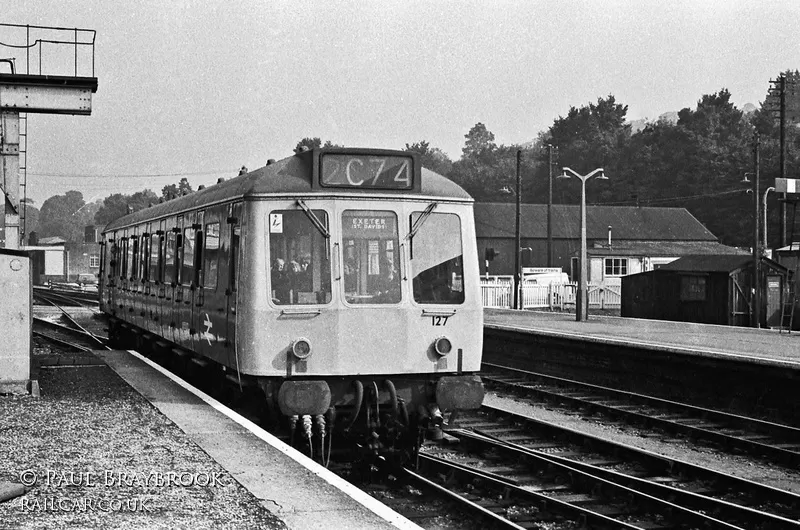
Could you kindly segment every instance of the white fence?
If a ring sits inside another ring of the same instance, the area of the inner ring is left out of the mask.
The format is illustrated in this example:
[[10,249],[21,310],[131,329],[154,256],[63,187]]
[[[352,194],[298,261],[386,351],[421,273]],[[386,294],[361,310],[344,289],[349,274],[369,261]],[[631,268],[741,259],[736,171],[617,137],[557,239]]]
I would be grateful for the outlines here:
[[[557,284],[542,285],[523,280],[522,285],[522,303],[523,309],[545,308],[557,308],[562,309],[575,305],[577,283]],[[482,301],[484,307],[511,308],[513,304],[513,276],[491,276],[481,278]],[[589,283],[589,307],[606,308],[620,307],[621,303],[620,290],[619,286],[607,286]]]

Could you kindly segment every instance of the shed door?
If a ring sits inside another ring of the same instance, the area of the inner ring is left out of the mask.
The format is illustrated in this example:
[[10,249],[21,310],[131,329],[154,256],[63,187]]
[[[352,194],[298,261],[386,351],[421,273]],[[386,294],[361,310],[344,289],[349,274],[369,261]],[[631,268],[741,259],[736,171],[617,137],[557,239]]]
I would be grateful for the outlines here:
[[767,275],[766,305],[766,325],[769,327],[779,327],[781,318],[781,299],[783,278],[779,275]]

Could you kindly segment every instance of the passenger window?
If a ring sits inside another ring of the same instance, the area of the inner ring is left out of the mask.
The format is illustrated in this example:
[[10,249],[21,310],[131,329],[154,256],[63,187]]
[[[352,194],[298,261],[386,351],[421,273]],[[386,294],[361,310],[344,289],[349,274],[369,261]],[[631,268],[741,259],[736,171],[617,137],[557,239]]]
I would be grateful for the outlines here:
[[391,304],[401,302],[401,286],[399,272],[399,245],[396,213],[387,211],[359,210],[344,211],[342,216],[343,242],[343,271],[346,302],[354,304]]
[[127,243],[127,266],[124,272],[126,279],[133,279],[135,272],[135,261],[136,251],[138,247],[137,240],[134,235],[130,237]]
[[149,236],[144,235],[141,237],[140,254],[141,254],[139,264],[140,268],[140,272],[139,276],[143,282],[148,279],[148,273],[149,251],[150,247],[149,240]]
[[[322,210],[279,210],[268,213],[271,270],[270,287],[273,303],[280,305],[328,304],[331,299],[331,273],[328,241],[320,228],[327,230],[328,224],[327,214]],[[319,228],[315,222],[320,222]]]
[[183,253],[181,275],[180,281],[182,285],[187,285],[191,284],[194,278],[194,251],[195,245],[194,228],[184,228],[183,245]]
[[161,237],[155,233],[151,235],[150,244],[149,271],[148,279],[155,282],[159,281],[159,259],[160,241]]
[[219,251],[220,245],[220,224],[216,222],[206,225],[205,237],[203,254],[204,262],[204,288],[211,290],[216,290],[217,284]]
[[131,280],[138,278],[139,273],[138,269],[139,257],[139,238],[136,236],[132,236],[132,260],[130,272],[129,276]]
[[[464,302],[463,267],[463,256],[460,219],[454,214],[431,213],[426,219],[422,219],[417,232],[413,237],[410,244],[410,250],[413,293],[415,301],[422,304],[460,304]],[[410,226],[414,226],[422,215],[422,211],[411,214]]]
[[175,265],[176,245],[177,233],[170,229],[166,234],[165,265],[165,283],[175,283]]

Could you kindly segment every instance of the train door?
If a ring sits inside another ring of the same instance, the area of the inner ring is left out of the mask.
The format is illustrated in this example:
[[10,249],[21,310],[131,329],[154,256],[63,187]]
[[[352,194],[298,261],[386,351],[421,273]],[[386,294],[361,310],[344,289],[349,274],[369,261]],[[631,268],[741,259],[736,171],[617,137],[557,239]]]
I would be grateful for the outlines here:
[[109,308],[113,310],[117,302],[117,294],[114,289],[114,282],[113,278],[114,270],[114,253],[115,242],[113,233],[108,233],[106,237],[105,245],[103,247],[103,257],[101,261],[103,268],[104,289],[106,293],[106,298]]
[[121,312],[127,311],[128,297],[128,285],[129,281],[127,276],[129,260],[129,253],[130,243],[128,235],[129,229],[121,231],[120,240],[120,260],[121,262],[119,272],[119,288],[117,292],[116,308]]
[[158,264],[156,267],[156,285],[158,289],[155,308],[156,313],[153,319],[154,329],[160,336],[165,337],[170,334],[169,321],[170,316],[167,312],[170,305],[166,303],[167,293],[167,284],[165,280],[166,273],[165,269],[167,256],[167,219],[161,219],[158,223],[158,230],[155,231],[158,238]]
[[224,244],[225,234],[223,230],[228,207],[209,208],[205,213],[201,251],[201,281],[198,290],[199,299],[196,305],[198,309],[196,319],[200,350],[204,354],[221,362],[226,361],[224,342],[226,333],[226,273],[228,268],[225,256],[226,248]]
[[147,267],[145,267],[147,256],[147,237],[145,233],[148,229],[144,226],[140,226],[136,229],[139,234],[137,238],[136,276],[131,291],[133,295],[131,317],[131,321],[137,326],[141,327],[145,324],[143,319],[144,314],[144,284],[147,274]]
[[163,280],[165,292],[165,297],[162,302],[162,329],[165,337],[169,340],[175,342],[175,303],[176,281],[177,243],[177,237],[179,229],[176,228],[176,218],[169,218],[166,222],[165,228],[164,257],[163,272],[164,276]]
[[160,246],[160,237],[158,233],[158,226],[157,221],[149,224],[148,266],[148,280],[146,284],[146,313],[145,317],[146,321],[146,329],[151,332],[157,333],[158,297],[157,299],[159,286],[158,277]]
[[133,317],[135,310],[138,287],[138,271],[139,249],[139,230],[137,226],[130,229],[129,242],[129,268],[126,272],[126,277],[128,278],[126,294],[126,303],[123,310],[126,314],[126,319],[129,320]]
[[141,231],[138,226],[133,228],[133,235],[131,236],[132,254],[132,260],[130,274],[130,278],[128,290],[128,306],[124,309],[128,312],[126,319],[132,321],[136,320],[139,303],[140,277],[141,247]]
[[199,316],[204,305],[205,299],[203,284],[202,269],[204,249],[204,230],[205,211],[200,211],[196,213],[193,228],[194,254],[192,268],[193,272],[191,292],[190,317],[191,329],[190,329],[192,349],[199,352],[202,351],[201,343],[203,342],[205,326],[199,326],[200,320]]
[[237,289],[241,247],[241,240],[242,203],[237,203],[230,206],[228,218],[228,243],[227,284],[225,292],[226,300],[226,338],[225,345],[228,352],[228,363],[239,371],[238,349],[236,339]]
[[187,349],[193,348],[193,338],[194,328],[192,323],[194,298],[196,287],[195,269],[196,241],[196,235],[195,212],[190,212],[183,215],[182,220],[179,219],[178,225],[182,230],[178,242],[178,254],[179,258],[178,275],[175,295],[177,342]]
[[106,286],[107,282],[106,277],[107,272],[106,253],[107,241],[104,234],[104,238],[100,244],[100,259],[99,280],[98,285],[100,308],[102,311],[111,312],[114,307],[110,305],[110,294]]

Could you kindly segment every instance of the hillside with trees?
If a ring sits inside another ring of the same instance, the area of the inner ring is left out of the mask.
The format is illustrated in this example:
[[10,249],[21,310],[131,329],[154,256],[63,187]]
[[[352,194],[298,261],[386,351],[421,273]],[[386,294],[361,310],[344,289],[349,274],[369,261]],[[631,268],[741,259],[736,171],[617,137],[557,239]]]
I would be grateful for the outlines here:
[[[611,95],[580,107],[573,107],[535,140],[525,145],[498,145],[492,132],[479,122],[466,134],[461,158],[453,162],[451,171],[445,174],[462,186],[480,202],[514,202],[516,150],[523,149],[522,177],[523,183],[522,201],[528,203],[547,203],[549,172],[547,143],[556,146],[553,175],[561,174],[561,166],[567,166],[582,174],[602,166],[610,180],[590,182],[586,189],[588,204],[685,207],[726,244],[748,247],[752,244],[752,194],[747,191],[752,185],[742,182],[744,175],[754,171],[754,134],[758,132],[760,143],[761,201],[764,192],[780,174],[779,125],[774,91],[769,92],[760,108],[747,114],[735,106],[727,89],[701,96],[695,109],[684,108],[677,113],[677,120],[663,119],[653,122],[634,133],[627,119],[627,108]],[[800,165],[800,96],[787,101],[786,154],[786,177],[796,175]],[[577,204],[581,188],[576,179],[564,180],[554,179],[554,204]],[[775,194],[769,194],[768,203],[770,247],[778,244],[778,206]],[[800,73],[787,71],[787,83],[800,88]],[[796,219],[795,239],[800,238],[800,219]],[[790,238],[792,217],[789,207],[787,232]]]
[[[609,180],[591,181],[587,187],[587,203],[601,205],[634,205],[685,207],[726,244],[748,247],[752,242],[752,194],[747,192],[751,185],[741,182],[745,174],[754,172],[754,133],[760,137],[761,196],[780,174],[780,129],[777,114],[779,102],[775,89],[765,82],[765,99],[759,107],[746,111],[736,108],[727,89],[699,97],[695,108],[666,113],[654,122],[637,121],[634,128],[627,118],[628,107],[611,95],[578,107],[573,107],[530,142],[523,145],[498,145],[494,134],[480,121],[465,134],[460,159],[452,161],[445,152],[424,140],[406,144],[403,150],[418,153],[423,166],[446,176],[461,185],[479,202],[515,202],[516,151],[523,150],[521,169],[523,184],[521,200],[527,203],[547,203],[550,171],[557,176],[565,165],[582,174],[603,166]],[[148,189],[131,195],[114,194],[97,203],[86,205],[80,192],[72,191],[49,199],[29,217],[32,222],[39,212],[39,237],[57,235],[71,241],[82,236],[84,224],[103,226],[122,215],[193,191],[185,177],[179,183],[163,187],[161,197]],[[783,72],[786,80],[786,177],[793,178],[800,169],[800,72]],[[576,204],[579,200],[580,189],[578,181],[554,179],[554,204]],[[778,199],[770,193],[768,205],[770,246],[778,246]],[[318,137],[305,137],[298,142],[295,149],[341,146]],[[554,147],[554,167],[549,168],[548,144]],[[800,219],[796,219],[795,239],[800,239]],[[789,207],[788,223],[793,222]]]

